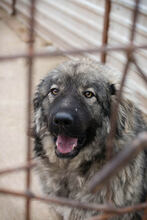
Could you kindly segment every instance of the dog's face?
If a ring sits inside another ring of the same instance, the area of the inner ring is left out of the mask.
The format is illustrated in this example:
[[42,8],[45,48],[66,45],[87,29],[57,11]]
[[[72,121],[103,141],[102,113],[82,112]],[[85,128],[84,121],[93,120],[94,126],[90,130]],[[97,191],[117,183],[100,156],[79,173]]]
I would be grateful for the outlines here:
[[35,121],[36,133],[40,134],[41,128],[43,125],[50,133],[54,141],[54,145],[55,151],[57,156],[61,158],[72,158],[79,154],[81,150],[87,147],[95,138],[98,129],[101,136],[105,136],[108,130],[108,123],[104,123],[109,120],[108,119],[110,115],[111,96],[115,91],[114,86],[109,83],[101,74],[100,72],[96,72],[95,68],[92,66],[87,66],[81,63],[68,62],[60,66],[51,72],[41,83],[38,88],[37,94],[34,100],[35,115]]

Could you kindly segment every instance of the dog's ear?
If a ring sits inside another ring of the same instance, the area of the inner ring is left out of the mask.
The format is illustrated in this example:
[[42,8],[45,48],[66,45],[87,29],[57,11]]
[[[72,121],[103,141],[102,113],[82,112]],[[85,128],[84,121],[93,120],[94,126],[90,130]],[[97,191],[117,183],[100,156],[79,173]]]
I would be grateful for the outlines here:
[[110,89],[110,93],[111,95],[115,95],[116,93],[116,89],[114,84],[110,84],[109,89]]

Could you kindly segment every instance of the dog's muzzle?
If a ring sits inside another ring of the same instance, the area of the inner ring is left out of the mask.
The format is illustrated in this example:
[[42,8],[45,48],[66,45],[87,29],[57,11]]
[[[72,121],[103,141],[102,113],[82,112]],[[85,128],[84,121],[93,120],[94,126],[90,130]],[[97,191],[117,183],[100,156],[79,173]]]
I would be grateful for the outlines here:
[[72,112],[66,111],[59,111],[52,115],[51,121],[51,125],[50,129],[52,134],[53,134],[55,141],[56,149],[55,147],[56,154],[58,157],[65,158],[72,158],[77,155],[80,150],[81,146],[85,143],[86,137],[86,135],[82,133],[82,127],[79,119],[76,114],[72,114]]

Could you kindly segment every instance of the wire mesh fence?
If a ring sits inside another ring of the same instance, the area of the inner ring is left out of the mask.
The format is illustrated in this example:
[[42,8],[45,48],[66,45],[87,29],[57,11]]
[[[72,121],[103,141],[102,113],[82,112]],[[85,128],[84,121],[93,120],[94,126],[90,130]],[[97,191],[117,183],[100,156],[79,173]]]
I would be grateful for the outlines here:
[[[27,97],[28,101],[27,108],[27,130],[30,131],[30,127],[32,119],[31,111],[32,95],[33,71],[33,62],[36,57],[42,58],[49,57],[55,57],[63,55],[70,55],[74,56],[79,55],[83,55],[86,53],[92,54],[93,53],[101,53],[101,62],[105,63],[106,59],[107,53],[113,51],[121,51],[125,52],[126,57],[126,61],[123,72],[119,91],[117,95],[117,101],[113,108],[111,116],[111,126],[110,133],[107,140],[107,157],[108,163],[104,167],[99,173],[95,175],[89,183],[89,189],[91,192],[95,192],[105,186],[106,183],[121,169],[128,164],[128,162],[138,154],[142,150],[147,147],[147,132],[143,132],[137,136],[135,140],[133,140],[131,145],[118,154],[119,155],[112,160],[112,152],[114,136],[116,131],[116,123],[118,115],[117,113],[122,97],[123,88],[127,77],[130,64],[133,64],[136,68],[138,74],[144,81],[147,85],[147,78],[145,74],[137,62],[134,55],[137,50],[142,49],[147,49],[147,45],[136,45],[134,42],[136,27],[137,17],[138,19],[139,0],[135,0],[135,5],[133,13],[132,22],[132,26],[130,34],[130,41],[128,45],[124,46],[111,46],[107,45],[109,25],[110,14],[111,10],[111,0],[105,0],[105,10],[103,32],[102,42],[102,46],[95,48],[80,49],[64,51],[46,52],[34,52],[34,41],[35,13],[35,7],[37,0],[30,0],[30,25],[29,36],[28,53],[21,53],[10,55],[0,55],[0,61],[5,62],[9,60],[22,59],[28,60],[28,64],[27,83],[28,86],[27,91]],[[117,208],[108,204],[104,204],[84,203],[66,198],[58,197],[50,198],[52,197],[43,197],[36,195],[30,191],[31,181],[31,170],[36,164],[31,159],[31,139],[29,135],[27,137],[27,149],[26,162],[23,166],[13,167],[14,168],[0,170],[0,175],[5,175],[9,173],[22,171],[23,170],[27,173],[26,178],[26,188],[25,192],[22,192],[0,188],[0,194],[7,194],[18,197],[22,197],[26,199],[26,208],[25,206],[26,213],[25,220],[31,220],[31,210],[30,205],[32,200],[38,200],[47,203],[54,203],[60,205],[93,210],[100,211],[104,212],[101,215],[91,218],[91,220],[98,219],[102,220],[106,219],[110,219],[116,215],[123,215],[123,214],[140,210],[145,210],[144,213],[143,220],[147,220],[147,202],[132,206],[129,206],[121,208]],[[15,15],[17,12],[15,7],[16,3],[16,0],[12,0],[12,15]],[[108,200],[109,198],[109,187],[107,187],[108,195]]]

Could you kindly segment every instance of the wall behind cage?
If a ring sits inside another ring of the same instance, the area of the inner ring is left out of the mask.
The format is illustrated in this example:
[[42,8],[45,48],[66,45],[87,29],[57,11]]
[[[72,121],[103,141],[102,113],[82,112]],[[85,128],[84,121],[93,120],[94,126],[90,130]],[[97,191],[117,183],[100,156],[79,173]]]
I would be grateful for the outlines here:
[[[35,30],[38,35],[42,37],[48,42],[52,42],[55,47],[64,50],[80,48],[93,48],[102,44],[102,39],[105,4],[105,0],[55,0],[57,1],[49,0],[37,1],[37,9],[35,18],[36,24]],[[129,37],[132,21],[132,17],[134,6],[134,0],[112,0],[111,2],[110,25],[108,35],[108,44],[113,45],[121,45],[129,42]],[[147,43],[147,0],[141,0],[139,7],[139,17],[137,22],[135,43],[139,45]],[[137,70],[131,65],[130,77],[131,81],[127,81],[131,87],[135,102],[140,106],[140,99],[135,98],[134,94],[139,91],[146,99],[147,97],[147,93],[146,86],[143,85],[134,73]],[[29,11],[30,0],[18,0],[16,3],[17,18],[27,25],[28,25]],[[112,52],[108,54],[106,61],[109,64],[122,72],[125,61],[125,53]],[[147,63],[147,51],[143,50],[139,50],[135,55],[139,64],[146,75]],[[4,8],[8,13],[12,12],[11,6],[12,4],[12,0],[0,0],[0,6]],[[89,56],[100,61],[100,54],[92,55],[91,53]],[[146,110],[146,108],[142,107]]]
[[[42,0],[37,2],[37,11],[35,19],[36,21],[36,26],[35,31],[42,37],[46,40],[52,42],[54,46],[63,50],[79,48],[88,48],[92,47],[100,46],[102,42],[103,23],[104,17],[104,10],[105,0],[72,0],[68,1],[64,0]],[[108,43],[112,45],[117,45],[124,44],[129,42],[129,36],[131,25],[131,21],[134,5],[134,0],[111,0],[112,3],[110,17],[110,25],[108,39]],[[139,18],[137,24],[137,30],[135,40],[135,44],[145,44],[147,41],[147,0],[141,0],[139,8]],[[29,0],[20,0],[16,2],[17,18],[27,25],[29,16]],[[123,53],[119,53],[113,52],[107,56],[107,63],[109,63],[114,67],[122,71],[124,62],[125,62],[125,57]],[[139,64],[146,73],[147,66],[147,51],[143,50],[137,52],[136,56]],[[0,5],[10,13],[11,11],[12,0],[1,0]],[[95,59],[100,60],[100,55],[88,55]],[[132,66],[133,72],[134,70]]]
[[[45,39],[50,41],[58,48],[66,50],[74,48],[83,48],[100,46],[102,41],[103,22],[104,10],[104,6],[105,0],[72,0],[68,1],[64,0],[44,0],[38,1],[37,8],[37,15],[35,19],[37,24],[36,28],[36,32]],[[112,0],[112,4],[110,18],[110,23],[108,43],[117,45],[127,43],[129,39],[129,35],[131,24],[131,18],[133,10],[134,4],[134,0],[123,0],[125,1],[117,0]],[[137,44],[141,44],[146,43],[147,35],[147,0],[142,0],[139,9],[139,19],[137,23],[137,32],[135,40]],[[28,20],[29,14],[29,0],[18,0],[16,6],[18,14],[18,18],[22,20],[26,25]],[[123,64],[125,59],[123,53],[117,54],[115,52],[107,57],[107,62],[116,67],[117,68],[122,69]],[[147,52],[142,50],[143,51],[139,52],[137,57],[141,66],[145,71],[147,68]],[[1,0],[0,5],[4,8],[10,13],[11,9],[12,0]],[[99,60],[100,60],[100,55],[89,55],[91,56]]]

